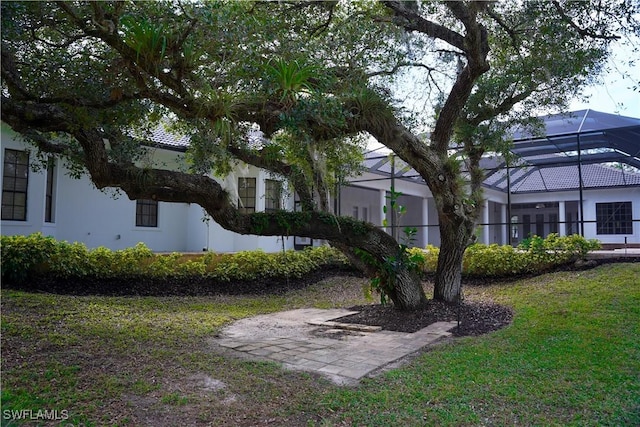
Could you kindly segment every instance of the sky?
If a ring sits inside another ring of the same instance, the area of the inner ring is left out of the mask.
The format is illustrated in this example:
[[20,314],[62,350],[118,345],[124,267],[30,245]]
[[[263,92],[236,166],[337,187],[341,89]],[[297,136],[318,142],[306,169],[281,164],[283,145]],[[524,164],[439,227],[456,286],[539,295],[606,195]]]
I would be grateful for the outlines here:
[[640,92],[631,89],[634,83],[631,78],[635,79],[635,85],[640,85],[640,66],[636,66],[635,70],[629,70],[632,77],[624,79],[618,72],[609,73],[604,79],[603,84],[588,88],[584,93],[590,95],[589,101],[574,100],[570,106],[570,110],[592,109],[597,111],[631,117],[640,118]]

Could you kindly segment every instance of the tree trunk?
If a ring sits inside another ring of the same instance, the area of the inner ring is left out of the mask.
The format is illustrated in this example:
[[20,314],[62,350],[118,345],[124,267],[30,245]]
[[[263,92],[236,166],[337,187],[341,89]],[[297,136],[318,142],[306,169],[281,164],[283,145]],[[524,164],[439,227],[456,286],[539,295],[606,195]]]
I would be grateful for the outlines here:
[[397,270],[395,278],[395,287],[390,291],[389,296],[393,302],[396,309],[407,311],[418,309],[424,305],[427,301],[419,274],[405,267],[402,267]]
[[449,214],[440,214],[440,224],[441,242],[435,279],[433,300],[438,300],[450,303],[454,303],[460,301],[462,293],[461,280],[463,256],[472,234],[474,225],[471,221],[460,218],[455,213]]
[[[407,266],[399,265],[395,273],[393,280],[393,288],[388,291],[388,295],[396,309],[406,311],[414,310],[420,308],[427,300],[419,273],[411,270]],[[356,254],[352,247],[336,241],[332,241],[331,244],[345,254],[352,264],[366,276],[372,278],[381,273],[376,267],[364,260]],[[379,252],[388,253],[393,253],[398,251],[398,244],[395,242],[391,243],[384,241],[385,249]],[[380,262],[385,262],[378,257],[374,257]]]

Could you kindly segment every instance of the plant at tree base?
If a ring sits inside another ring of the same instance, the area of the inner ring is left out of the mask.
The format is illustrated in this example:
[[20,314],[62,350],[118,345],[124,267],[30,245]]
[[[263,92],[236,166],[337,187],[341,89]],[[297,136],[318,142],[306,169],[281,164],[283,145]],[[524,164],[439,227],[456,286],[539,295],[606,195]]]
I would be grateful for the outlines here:
[[[421,253],[408,250],[416,239],[417,227],[403,227],[403,237],[399,246],[397,255],[386,257],[380,261],[364,250],[356,248],[356,252],[364,262],[375,268],[376,274],[371,279],[368,287],[365,288],[365,295],[369,298],[372,290],[379,294],[381,304],[386,305],[396,288],[396,279],[401,271],[406,270],[413,272],[419,272],[421,263],[424,261],[424,257]],[[390,213],[385,205],[382,210],[385,214],[383,221],[384,226],[389,226],[388,215],[395,215],[395,220],[392,225],[393,229],[398,228],[396,223],[407,211],[406,206],[398,205],[398,200],[402,193],[396,191],[393,185],[387,197],[385,198],[389,199]]]

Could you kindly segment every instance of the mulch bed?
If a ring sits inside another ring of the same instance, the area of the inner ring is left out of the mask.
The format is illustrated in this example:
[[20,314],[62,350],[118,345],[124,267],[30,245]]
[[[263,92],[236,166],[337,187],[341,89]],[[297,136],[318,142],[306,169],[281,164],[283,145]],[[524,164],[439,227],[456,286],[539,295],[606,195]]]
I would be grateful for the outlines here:
[[201,276],[177,277],[152,277],[146,276],[122,278],[82,277],[70,277],[60,278],[52,276],[44,276],[34,277],[23,283],[3,283],[4,288],[24,291],[83,296],[190,296],[237,295],[280,295],[293,290],[303,289],[326,278],[337,275],[350,276],[362,276],[351,268],[328,266],[320,270],[313,272],[301,278],[263,278],[258,280],[236,281],[220,281]]
[[486,302],[472,302],[464,301],[460,304],[449,304],[439,301],[429,300],[423,308],[412,311],[400,311],[391,306],[374,305],[354,306],[349,309],[359,313],[340,318],[335,320],[339,322],[377,326],[381,326],[383,330],[413,333],[433,323],[443,321],[459,321],[458,326],[450,332],[455,336],[462,336],[479,335],[494,331],[510,324],[513,317],[513,311],[508,307]]

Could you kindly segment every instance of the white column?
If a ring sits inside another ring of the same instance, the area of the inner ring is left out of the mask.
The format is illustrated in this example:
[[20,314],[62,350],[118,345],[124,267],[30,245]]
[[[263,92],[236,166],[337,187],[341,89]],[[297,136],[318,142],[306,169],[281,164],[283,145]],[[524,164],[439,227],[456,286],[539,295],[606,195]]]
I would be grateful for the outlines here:
[[423,247],[429,243],[428,237],[429,233],[429,204],[427,198],[423,198],[422,201],[422,233]]
[[558,215],[559,225],[559,236],[566,236],[566,224],[565,222],[566,218],[565,205],[565,201],[559,201],[559,211]]
[[265,209],[265,190],[266,186],[265,181],[265,177],[263,173],[259,172],[256,177],[256,191],[255,212],[263,212]]
[[484,202],[482,216],[482,221],[484,225],[482,227],[482,243],[488,245],[490,241],[490,235],[489,216],[489,201],[485,200]]
[[[379,226],[383,224],[383,220],[385,219],[384,206],[386,206],[386,190],[379,190],[380,198],[380,222]],[[384,230],[387,231],[387,229],[385,226]]]
[[507,205],[502,203],[501,208],[501,221],[503,224],[502,240],[501,244],[503,245],[507,245],[508,243],[509,230],[507,212]]

